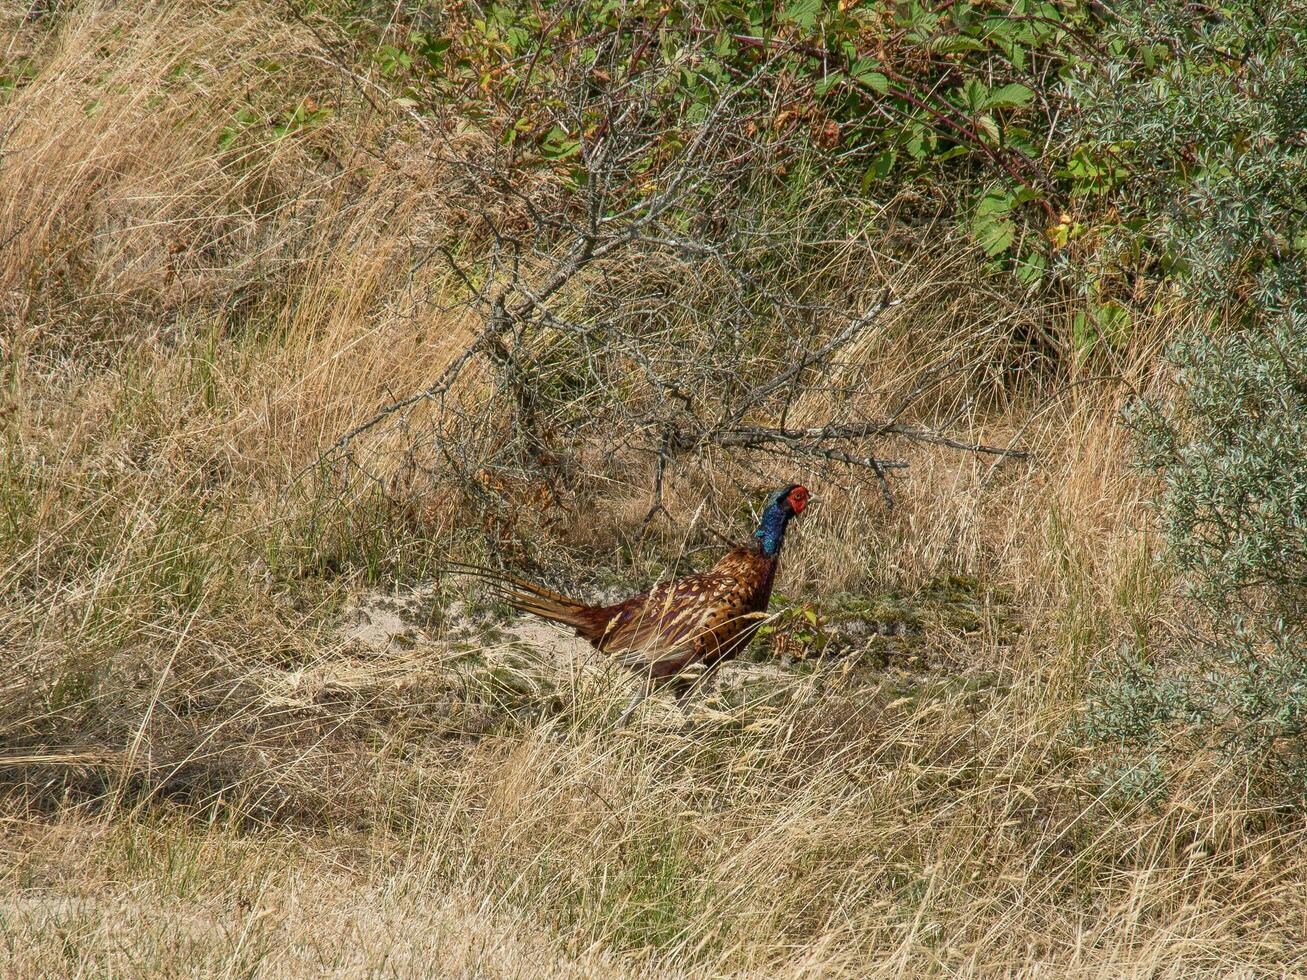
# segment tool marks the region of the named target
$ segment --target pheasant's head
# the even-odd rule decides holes
[[[779,554],[788,522],[794,517],[802,513],[810,499],[809,491],[801,485],[789,485],[775,492],[768,497],[759,526],[755,534],[763,553],[770,556],[775,556]]]

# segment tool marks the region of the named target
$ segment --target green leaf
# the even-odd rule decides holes
[[[532,42],[533,36],[531,32],[524,27],[514,26],[508,29],[505,36],[505,40],[510,50],[515,54],[527,49]]]
[[[958,91],[966,107],[974,112],[978,112],[984,109],[989,95],[989,90],[985,83],[976,78],[968,78]]]
[[[936,31],[941,21],[941,16],[916,0],[909,5],[906,16],[900,14],[898,19],[900,24],[908,29],[910,33],[910,39],[916,42],[924,40]]]
[[[934,137],[924,126],[918,123],[913,123],[908,126],[907,135],[903,146],[914,159],[921,160],[930,155],[934,142]]]
[[[1014,270],[1019,280],[1027,286],[1040,281],[1047,270],[1047,257],[1037,252],[1032,252],[1016,262]]]
[[[1072,329],[1073,345],[1083,354],[1088,354],[1101,343],[1117,347],[1128,341],[1131,331],[1132,317],[1129,311],[1116,301],[1108,301],[1089,312],[1078,312],[1073,320]]]
[[[541,141],[540,147],[542,155],[548,159],[555,160],[567,159],[580,151],[580,142],[569,138],[568,133],[559,126],[554,125]]]
[[[973,223],[973,232],[978,242],[988,257],[994,257],[1006,251],[1011,245],[1015,237],[1016,228],[1014,223],[1008,220],[981,220]]]
[[[815,27],[821,11],[821,0],[791,0],[784,8],[783,19],[803,29],[810,29]]]
[[[411,55],[391,45],[384,44],[378,47],[375,57],[384,75],[393,75],[405,71],[411,67],[412,62]]]
[[[218,143],[219,148],[224,150],[229,148],[243,132],[257,124],[259,120],[258,114],[252,109],[242,109],[237,112],[232,122],[225,126],[220,132]]]
[[[814,88],[814,94],[818,97],[824,96],[833,88],[845,80],[846,77],[843,72],[838,71],[827,75],[818,80]]]
[[[882,95],[888,94],[889,90],[889,81],[887,77],[881,73],[873,71],[857,76],[856,81],[863,86],[869,88]]]
[[[995,89],[988,94],[983,107],[987,109],[1014,107],[1023,107],[1029,104],[1034,98],[1034,92],[1027,86],[1015,83],[1010,83]]]
[[[1098,340],[1098,333],[1091,319],[1084,311],[1076,312],[1072,325],[1072,341],[1075,348],[1082,354],[1086,355],[1092,351]]]
[[[1007,251],[1015,238],[1016,226],[1010,217],[1014,202],[1014,196],[999,188],[991,188],[981,199],[972,220],[972,235],[990,258]]]
[[[874,182],[887,178],[892,171],[898,152],[893,148],[889,148],[877,155],[871,162],[864,173],[861,183],[861,191],[865,194]]]
[[[1095,318],[1100,334],[1110,343],[1118,346],[1125,343],[1129,339],[1132,323],[1132,317],[1129,311],[1114,301],[1110,301],[1101,305],[1095,313]]]
[[[931,40],[924,46],[929,50],[941,54],[962,54],[986,50],[985,44],[977,39],[961,35],[945,35],[929,39]]]
[[[889,89],[889,81],[885,75],[876,70],[880,64],[876,59],[867,58],[856,61],[850,69],[850,76],[863,86],[870,88],[882,95],[887,94]]]

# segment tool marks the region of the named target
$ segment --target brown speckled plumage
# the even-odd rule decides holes
[[[622,720],[627,718],[650,686],[675,685],[687,696],[695,679],[682,677],[687,668],[697,664],[705,669],[700,677],[747,647],[765,617],[779,563],[779,552],[788,520],[803,510],[809,500],[806,488],[792,485],[772,494],[752,544],[729,551],[709,570],[659,584],[645,592],[611,605],[589,605],[522,579],[482,569],[463,567],[464,571],[489,581],[500,598],[515,608],[570,627],[597,648],[642,678],[644,682]]]

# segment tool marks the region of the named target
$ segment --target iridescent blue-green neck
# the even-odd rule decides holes
[[[754,536],[758,540],[761,553],[770,557],[779,556],[788,523],[794,512],[782,502],[772,502],[766,508]]]

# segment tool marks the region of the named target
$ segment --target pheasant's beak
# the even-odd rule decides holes
[[[802,514],[805,513],[813,506],[820,503],[820,498],[813,496],[807,498]]]

